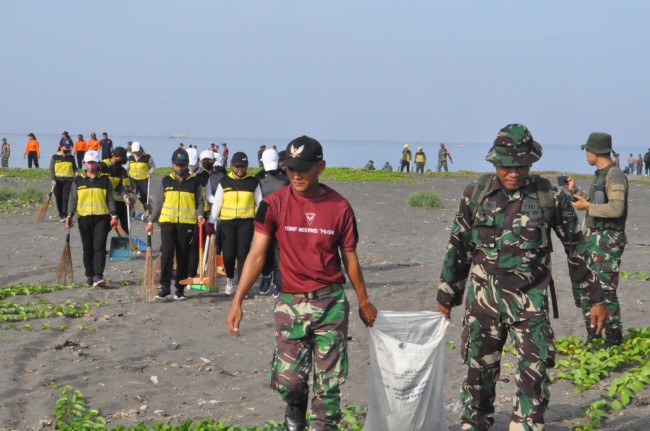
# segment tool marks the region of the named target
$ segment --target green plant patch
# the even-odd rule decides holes
[[[432,209],[437,209],[444,208],[441,196],[433,191],[428,191],[420,191],[410,194],[407,199],[407,204],[411,207],[423,208]]]
[[[7,187],[0,187],[0,212],[12,214],[22,213],[26,209],[30,210],[43,201],[46,193],[42,190],[34,186],[28,186],[18,189]]]
[[[154,423],[150,427],[142,422],[132,427],[119,426],[112,428],[107,428],[107,420],[101,416],[99,410],[89,409],[86,399],[81,392],[66,384],[60,391],[60,396],[52,412],[55,417],[54,426],[61,431],[98,430],[125,431],[225,431],[285,431],[284,423],[268,420],[263,425],[250,427],[228,424],[226,419],[215,420],[208,418],[202,421],[194,421],[188,420],[178,425],[174,425],[171,421]],[[361,431],[366,414],[361,408],[354,406],[348,406],[342,410],[342,418],[341,423],[338,427],[340,431]],[[52,382],[51,387],[58,387],[57,382]]]

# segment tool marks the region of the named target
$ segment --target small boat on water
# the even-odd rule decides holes
[[[171,139],[186,139],[189,137],[189,133],[179,133],[171,132],[171,130],[168,134],[168,138]]]

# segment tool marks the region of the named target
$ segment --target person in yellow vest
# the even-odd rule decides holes
[[[130,182],[143,206],[145,212],[151,213],[151,207],[149,201],[150,182],[156,168],[153,158],[148,154],[144,150],[139,142],[136,141],[131,143],[131,154],[128,158],[125,168],[130,178]]]
[[[62,153],[57,153],[52,156],[49,167],[50,172],[50,176],[56,202],[59,218],[61,222],[65,222],[67,217],[69,196],[73,180],[78,173],[78,171],[74,156],[71,153],[71,146],[65,142],[60,148]]]
[[[95,151],[87,151],[84,157],[86,171],[85,175],[79,175],[73,180],[68,207],[68,213],[66,221],[66,227],[71,228],[73,224],[73,217],[77,213],[79,229],[83,248],[83,261],[88,284],[94,287],[103,286],[107,283],[104,274],[106,258],[106,246],[108,234],[112,228],[117,227],[117,217],[112,186],[108,176],[99,175],[99,153]]]
[[[418,147],[418,149],[415,155],[415,161],[416,173],[424,173],[424,168],[426,164],[426,156],[424,152],[423,151],[422,147]]]
[[[412,156],[408,144],[404,144],[400,159],[400,163],[399,172],[403,172],[404,169],[406,169],[407,174],[410,170],[411,158]]]
[[[129,197],[130,181],[127,173],[122,164],[127,162],[126,149],[122,147],[115,147],[110,158],[105,159],[99,163],[99,174],[108,176],[114,189],[114,196],[119,223],[124,230],[129,234],[128,212],[127,205],[133,204]]]
[[[232,171],[221,178],[212,199],[211,224],[219,218],[219,233],[221,237],[222,251],[225,271],[227,276],[225,292],[229,296],[236,290],[235,275],[235,263],[237,263],[240,276],[247,256],[250,249],[254,231],[254,220],[256,209],[262,199],[262,194],[258,179],[249,175],[247,171],[249,162],[245,152],[236,152],[231,159]]]
[[[162,186],[160,194],[153,201],[153,210],[146,228],[147,233],[153,232],[153,223],[158,222],[161,230],[161,271],[160,286],[157,293],[156,299],[162,300],[171,299],[181,300],[186,299],[184,293],[184,286],[179,283],[188,277],[189,271],[189,253],[195,223],[204,223],[203,213],[204,209],[203,193],[201,184],[189,169],[189,156],[185,150],[179,148],[172,154],[172,162],[173,172],[162,179]],[[171,297],[171,282],[174,259],[176,253],[175,296]]]

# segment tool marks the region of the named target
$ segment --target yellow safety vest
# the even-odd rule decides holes
[[[191,173],[188,178],[179,183],[176,179],[175,174],[173,173],[163,179],[164,199],[161,213],[159,219],[159,223],[172,223],[193,224],[197,223],[196,202],[195,190],[197,185],[196,179]]]
[[[109,210],[107,200],[107,192],[110,182],[102,177],[98,177],[92,182],[88,181],[88,178],[82,177],[78,177],[74,180],[77,185],[77,205],[76,212],[79,217],[94,215],[105,215],[109,214]]]
[[[53,165],[54,173],[55,178],[74,178],[74,171],[73,167],[74,163],[74,158],[71,156],[63,156],[55,155],[54,158],[54,167]]]
[[[117,192],[119,184],[121,183],[125,189],[130,186],[130,182],[125,170],[124,171],[123,167],[115,168],[111,165],[111,161],[107,158],[108,159],[104,159],[100,165],[100,175],[108,176],[115,192],[114,197],[115,202],[125,202],[121,194]],[[114,176],[114,169],[123,174],[123,176]]]
[[[136,180],[143,180],[148,178],[149,170],[150,170],[149,163],[150,157],[148,154],[144,154],[140,159],[136,161],[134,156],[129,156],[129,176]]]
[[[425,154],[423,153],[418,152],[416,153],[415,162],[417,163],[421,163],[425,162]]]
[[[240,179],[235,178],[232,172],[222,178],[220,182],[223,190],[223,201],[220,213],[220,219],[224,220],[243,219],[254,218],[256,209],[255,205],[254,192],[260,182],[257,179],[249,175]]]

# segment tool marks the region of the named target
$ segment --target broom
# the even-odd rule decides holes
[[[148,233],[147,242],[145,262],[143,279],[142,290],[142,294],[144,298],[152,298],[155,291],[155,273],[152,255],[151,233]]]
[[[35,222],[39,222],[43,220],[46,214],[49,207],[54,189],[55,186],[52,186],[51,190],[45,200],[36,214],[35,213],[34,220]]]
[[[213,234],[208,238],[209,244],[207,256],[206,276],[210,279],[208,284],[210,291],[216,292],[218,291],[217,278],[216,248],[216,235]]]
[[[68,228],[68,234],[67,232],[64,248],[56,271],[54,283],[57,284],[61,284],[65,285],[74,283],[73,269],[71,253],[70,246],[70,228]]]

